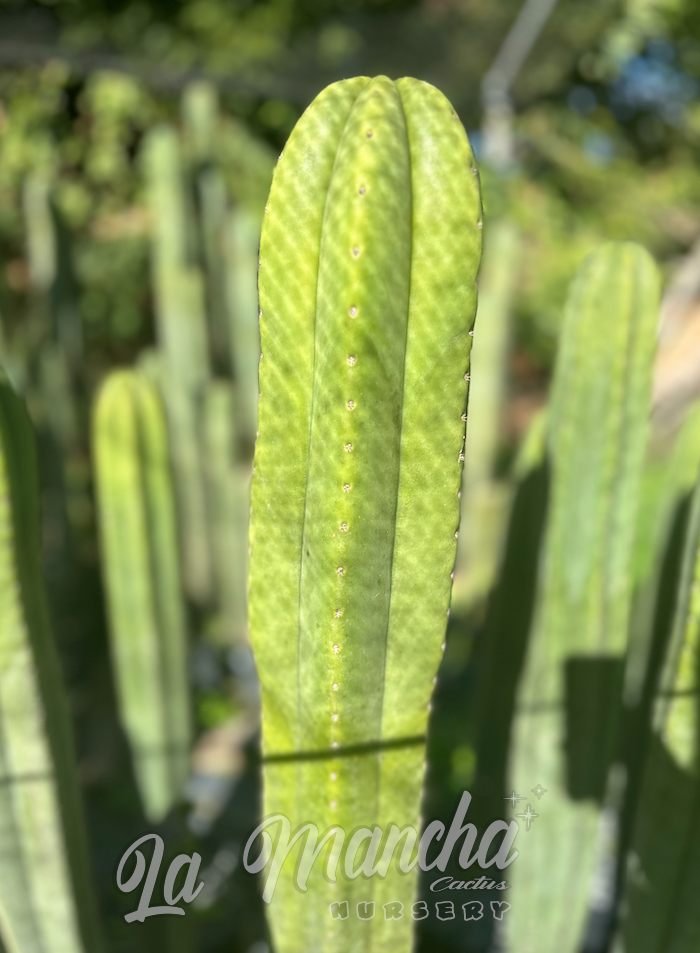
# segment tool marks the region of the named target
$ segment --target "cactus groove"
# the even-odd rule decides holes
[[[119,371],[109,375],[98,398],[94,418],[94,442],[103,562],[105,569],[113,653],[116,670],[121,717],[132,748],[137,779],[148,818],[159,821],[181,794],[187,777],[190,740],[190,724],[185,623],[179,575],[174,501],[168,466],[168,441],[163,409],[155,385],[139,372]]]
[[[0,379],[0,853],[0,933],[7,953],[92,953],[101,949],[90,877],[69,717],[55,649],[50,635],[40,570],[38,492],[34,439],[23,404],[4,379]]]
[[[481,201],[473,156],[464,130],[447,100],[435,88],[413,79],[356,78],[329,86],[307,110],[290,137],[276,169],[263,226],[259,271],[261,345],[259,427],[253,480],[249,593],[250,629],[263,691],[263,754],[301,756],[265,767],[265,813],[282,812],[295,828],[301,821],[351,831],[359,825],[418,825],[428,705],[444,637],[456,543],[470,344],[476,301],[475,279],[481,251]],[[340,878],[335,886],[313,873],[305,895],[291,887],[291,860],[270,907],[273,936],[279,953],[307,950],[409,950],[415,878],[390,872],[385,880]],[[375,900],[379,913],[373,920],[332,921],[327,905],[334,900]],[[403,739],[407,746],[343,756],[344,746]],[[403,919],[384,921],[380,905],[395,899],[405,903]],[[303,752],[328,752],[327,759],[305,760]]]

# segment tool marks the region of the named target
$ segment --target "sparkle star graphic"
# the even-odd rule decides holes
[[[532,793],[534,793],[537,797],[539,801],[543,794],[547,793],[548,789],[543,788],[541,784],[538,783],[536,787],[532,789]]]
[[[512,808],[516,806],[517,801],[521,800],[525,800],[526,798],[522,796],[518,796],[514,790],[510,796],[503,799],[508,800],[512,803]]]
[[[533,812],[530,804],[528,803],[526,807],[526,811],[524,813],[518,814],[516,816],[524,819],[526,823],[526,830],[529,831],[533,820],[539,816],[539,815]]]

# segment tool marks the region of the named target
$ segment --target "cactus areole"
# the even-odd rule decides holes
[[[303,114],[279,159],[266,209],[260,248],[259,286],[261,342],[259,427],[252,492],[249,587],[251,636],[262,684],[265,814],[283,813],[295,827],[306,822],[350,830],[383,822],[417,825],[429,701],[444,642],[457,535],[471,336],[476,306],[475,280],[480,257],[482,212],[477,171],[466,133],[450,104],[438,90],[416,79],[349,79],[326,88]],[[304,895],[281,888],[269,910],[278,950],[409,949],[410,919],[347,924],[328,920],[328,902],[351,900],[358,881],[330,884],[321,878]],[[393,902],[399,894],[379,880],[363,883],[362,900],[388,889]],[[410,904],[415,882],[403,875],[399,891]]]

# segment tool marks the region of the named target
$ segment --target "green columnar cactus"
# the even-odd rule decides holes
[[[241,203],[232,208],[219,158],[219,117],[216,91],[209,83],[198,81],[188,85],[183,97],[184,132],[196,204],[199,244],[206,275],[206,294],[213,362],[218,375],[233,376],[236,386],[235,416],[239,442],[247,459],[247,451],[252,452],[256,432],[259,347],[257,293],[257,261],[261,222],[260,215]]]
[[[445,631],[458,524],[471,329],[476,305],[475,279],[480,256],[482,211],[474,159],[459,118],[439,91],[414,79],[356,78],[329,86],[309,107],[289,139],[276,169],[263,226],[259,271],[261,342],[259,429],[252,489],[249,589],[250,630],[262,686],[265,813],[282,812],[292,823],[313,822],[321,832],[337,824],[349,834],[359,826],[418,825],[428,707]],[[314,870],[304,895],[292,886],[293,859],[286,865],[269,911],[278,951],[408,951],[416,875],[349,880],[340,871],[335,885]],[[347,900],[352,914],[349,921],[331,920],[328,903]],[[378,916],[365,922],[354,915],[357,901],[376,901]],[[396,899],[404,903],[403,919],[385,920],[380,906]]]
[[[89,870],[71,730],[58,661],[49,630],[40,571],[38,497],[35,452],[31,428],[22,403],[4,380],[0,380],[0,647],[0,931],[7,953],[93,953],[101,948]]]
[[[147,816],[154,821],[162,818],[181,794],[187,778],[191,735],[188,690],[186,635],[179,576],[174,502],[169,473],[168,444],[164,413],[155,386],[140,373],[121,371],[109,376],[99,396],[94,415],[94,445],[103,559],[121,716],[133,753],[135,770]]]
[[[152,258],[159,343],[164,353],[163,390],[170,426],[174,437],[172,447],[178,505],[182,530],[182,558],[184,582],[189,596],[197,603],[206,603],[212,593],[212,578],[201,451],[199,440],[198,401],[209,375],[209,349],[206,316],[204,279],[197,261],[196,236],[190,222],[189,198],[185,186],[183,162],[176,132],[167,127],[157,127],[150,132],[145,145],[145,167],[152,220]]]
[[[575,279],[568,299],[549,413],[552,480],[540,606],[519,689],[508,788],[527,795],[542,820],[513,867],[508,928],[512,953],[574,951],[581,940],[594,867],[596,833],[610,747],[614,745],[615,717],[620,700],[618,678],[626,648],[632,583],[632,549],[637,499],[646,441],[659,297],[657,268],[646,252],[630,243],[609,243],[589,257]],[[538,783],[549,791],[538,801],[529,793]],[[560,752],[565,741],[567,759],[563,764]]]
[[[257,428],[258,369],[260,353],[260,343],[258,323],[258,302],[256,278],[260,232],[260,216],[240,206],[230,211],[225,234],[224,246],[226,257],[227,291],[231,327],[230,336],[232,352],[231,362],[236,386],[236,420],[239,439],[253,447]]]
[[[669,546],[676,550],[672,536],[695,485],[700,458],[700,408],[696,407],[688,414],[678,434],[671,453],[654,455],[648,461],[643,472],[634,548],[634,573],[635,591],[625,681],[625,705],[632,710],[641,704],[650,661],[659,600],[667,597],[659,592]],[[674,611],[675,589],[668,610]]]
[[[25,346],[28,350],[27,375],[35,374],[37,387],[31,398],[36,417],[45,421],[57,444],[65,452],[70,452],[78,439],[78,413],[72,377],[78,373],[82,352],[82,329],[74,298],[67,242],[59,242],[59,223],[51,204],[51,181],[48,173],[36,171],[28,175],[24,183],[23,203],[31,281],[31,319]],[[25,389],[32,390],[28,378],[24,383]]]
[[[685,532],[684,553],[671,636],[666,648],[664,669],[653,678],[652,732],[641,787],[635,827],[628,857],[625,911],[622,932],[625,948],[640,953],[682,953],[696,949],[700,930],[700,918],[696,900],[700,871],[697,835],[699,813],[700,777],[698,770],[699,719],[698,714],[698,636],[700,629],[700,482],[696,487]]]
[[[236,441],[233,386],[230,381],[216,380],[208,386],[203,409],[203,437],[207,483],[207,496],[212,536],[213,562],[221,624],[218,635],[222,643],[229,646],[247,644],[247,588],[246,584],[250,467],[236,463]]]
[[[189,85],[184,92],[182,106],[184,131],[197,216],[196,223],[201,257],[206,273],[206,298],[212,357],[215,369],[219,374],[231,374],[231,357],[226,278],[227,263],[224,254],[225,229],[229,202],[224,177],[216,161],[218,106],[216,91],[209,83],[198,81]]]
[[[452,605],[457,611],[484,596],[491,586],[498,561],[507,496],[505,485],[495,478],[495,467],[501,436],[511,311],[517,278],[520,246],[518,233],[511,222],[502,220],[490,225],[479,275],[479,322],[481,330],[472,355],[472,383],[470,387],[470,420],[467,430],[466,457],[462,497],[462,531],[460,535]]]

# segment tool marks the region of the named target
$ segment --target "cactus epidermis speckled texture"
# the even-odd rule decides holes
[[[359,825],[418,825],[425,734],[432,684],[441,658],[456,546],[471,330],[476,306],[475,279],[480,256],[482,209],[473,156],[460,120],[439,90],[417,80],[352,79],[328,87],[309,107],[289,139],[276,170],[263,226],[259,272],[261,344],[259,427],[252,492],[249,622],[262,685],[264,756],[326,751],[327,757],[268,764],[265,771],[265,813],[284,812],[293,824],[310,821],[321,830],[339,824],[348,834]],[[412,919],[343,922],[329,918],[328,903],[335,900],[412,903],[414,876],[339,881],[335,886],[312,874],[306,895],[292,889],[291,874],[281,881],[269,911],[278,950],[408,950]],[[346,746],[412,738],[404,747],[342,756]]]

